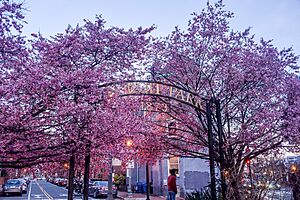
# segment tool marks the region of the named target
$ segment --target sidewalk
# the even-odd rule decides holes
[[[146,194],[144,193],[134,193],[128,194],[130,193],[118,191],[118,196],[120,199],[127,200],[145,200],[146,198]],[[158,196],[150,195],[150,200],[166,200],[166,197],[162,196]],[[184,200],[184,198],[176,197],[176,200]]]

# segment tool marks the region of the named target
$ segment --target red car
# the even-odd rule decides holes
[[[64,178],[60,178],[57,183],[58,186],[66,186],[68,182],[68,180]]]
[[[66,186],[68,181],[67,179],[63,178],[55,178],[53,182],[55,185],[62,186]]]

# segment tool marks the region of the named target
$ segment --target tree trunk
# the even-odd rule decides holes
[[[85,156],[85,160],[84,175],[84,188],[83,192],[84,196],[83,195],[83,200],[88,200],[88,191],[89,181],[89,177],[90,161],[90,149],[88,144],[87,147],[87,154]]]
[[[150,200],[150,187],[149,172],[149,165],[147,162],[146,167],[146,176],[147,190],[146,200]]]
[[[110,166],[108,167],[110,167],[109,171],[108,180],[108,191],[107,200],[113,200],[112,187],[112,183],[113,185],[112,181],[113,177],[112,178],[113,171],[112,160],[112,156],[110,156],[109,161]]]
[[[73,182],[74,176],[75,161],[75,157],[73,154],[70,158],[69,169],[68,187],[68,200],[73,200],[73,190],[74,186]]]
[[[233,193],[231,197],[228,197],[228,199],[236,200],[240,200],[243,199],[240,193],[239,185],[237,181],[236,180],[232,180],[231,184],[232,190],[233,188]]]

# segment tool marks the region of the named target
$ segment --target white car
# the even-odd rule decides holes
[[[17,179],[21,181],[22,185],[21,184],[22,192],[23,193],[25,193],[26,195],[28,186],[27,183],[28,182],[24,179]]]
[[[281,185],[273,181],[271,183],[267,184],[267,188],[272,190],[276,189],[274,190],[279,189],[281,188]]]
[[[22,182],[18,179],[8,179],[3,188],[3,193],[4,195],[13,194],[11,193],[18,194],[16,195],[22,196]]]

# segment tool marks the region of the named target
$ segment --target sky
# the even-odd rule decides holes
[[[154,24],[158,27],[152,34],[156,36],[166,36],[173,31],[175,26],[179,26],[182,29],[186,29],[188,21],[191,17],[191,13],[196,12],[200,12],[206,5],[207,0],[24,0],[24,5],[29,10],[25,12],[25,20],[29,23],[23,28],[23,33],[30,37],[30,34],[40,32],[45,36],[51,36],[64,31],[68,24],[74,26],[78,24],[83,25],[83,19],[94,20],[96,15],[101,15],[107,22],[106,26],[116,26],[126,28],[148,27]],[[267,40],[273,40],[273,44],[280,49],[292,47],[296,55],[300,55],[300,0],[223,0],[226,9],[235,13],[235,17],[230,21],[232,29],[241,31],[249,27],[253,28],[251,32],[258,41],[262,37]],[[210,0],[211,3],[216,0]]]

